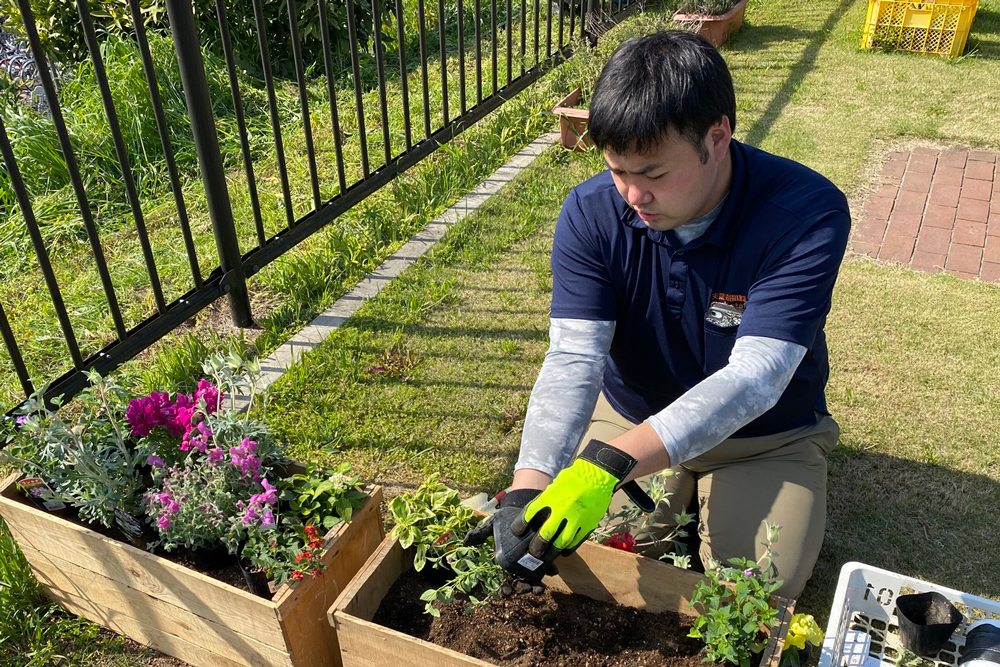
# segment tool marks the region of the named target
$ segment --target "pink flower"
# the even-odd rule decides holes
[[[210,464],[215,465],[219,463],[225,458],[225,454],[223,449],[217,446],[207,451],[207,456]]]
[[[160,457],[154,454],[147,456],[146,464],[155,467],[159,468],[164,466],[165,464],[164,460]]]
[[[171,492],[165,492],[163,493],[155,494],[155,497],[158,502],[162,504],[166,504],[173,500]]]
[[[171,500],[169,502],[164,510],[164,512],[171,514],[177,513],[180,509],[180,505],[177,501]]]
[[[251,497],[251,502],[261,505],[274,505],[277,501],[277,497],[276,488],[265,478],[261,480],[262,489],[263,487],[265,493],[257,494]]]
[[[743,571],[743,575],[747,577],[753,576],[754,572],[753,568],[748,568]]]
[[[172,524],[167,516],[162,516],[158,518],[157,523],[158,526],[161,530],[170,528]]]
[[[275,525],[275,518],[271,508],[265,509],[261,518],[262,527],[269,528],[273,528]]]
[[[131,434],[135,437],[147,436],[154,427],[166,424],[163,414],[164,407],[170,404],[169,395],[165,393],[152,392],[149,396],[131,400],[126,410],[126,419],[131,428]]]
[[[201,399],[205,400],[206,407],[205,408],[207,414],[211,414],[215,412],[225,395],[209,381],[202,378],[199,382],[193,398],[196,405]]]
[[[190,429],[184,434],[180,448],[185,451],[192,447],[204,454],[208,447],[208,442],[212,435],[212,430],[203,422],[199,422],[195,427]]]

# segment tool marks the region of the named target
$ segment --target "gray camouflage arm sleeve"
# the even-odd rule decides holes
[[[550,345],[530,397],[524,424],[519,458],[514,470],[525,468],[538,470],[554,476],[567,465],[574,453],[589,423],[602,385],[604,369],[615,330],[615,321],[596,321],[553,317],[550,321]]]
[[[647,420],[664,443],[672,466],[676,466],[709,450],[774,406],[781,396],[806,352],[805,346],[766,337],[745,336],[737,339],[727,365],[695,386],[665,408]]]

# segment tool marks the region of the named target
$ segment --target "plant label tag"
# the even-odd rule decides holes
[[[62,502],[51,498],[54,494],[48,485],[41,478],[28,478],[21,481],[18,486],[22,492],[35,502],[47,510],[53,512],[63,510],[67,506]]]
[[[518,564],[532,571],[537,570],[540,566],[544,564],[544,561],[538,559],[527,553],[518,560]]]

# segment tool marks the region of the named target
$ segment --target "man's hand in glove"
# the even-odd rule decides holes
[[[591,440],[570,466],[562,470],[546,488],[527,504],[523,513],[512,522],[511,530],[516,539],[528,540],[528,556],[543,562],[551,562],[557,555],[569,553],[576,549],[597,526],[606,514],[616,489],[636,465],[636,459],[622,451],[599,440]],[[635,482],[629,482],[622,487],[633,501],[646,511],[653,511],[652,502]]]
[[[511,523],[520,518],[525,506],[541,492],[536,489],[518,489],[507,492],[501,500],[499,510],[474,529],[469,532],[463,542],[463,546],[474,546],[482,544],[492,535],[495,540],[497,564],[518,578],[533,586],[540,584],[543,576],[557,573],[555,564],[547,563],[528,555],[528,545],[535,533],[529,533],[518,537],[511,532]]]

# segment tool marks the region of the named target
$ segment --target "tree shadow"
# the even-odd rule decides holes
[[[994,11],[980,6],[976,13],[972,26],[972,32],[967,43],[965,53],[969,54],[975,52],[979,58],[992,59],[1000,59],[1000,42],[995,38],[1000,32],[1000,11]],[[976,39],[976,33],[993,37],[989,40]]]
[[[843,0],[828,17],[820,29],[815,31],[799,31],[813,36],[802,52],[797,63],[792,65],[785,80],[780,86],[763,113],[749,128],[744,138],[745,143],[758,146],[768,134],[774,123],[788,105],[794,93],[814,66],[820,50],[827,40],[830,32],[850,7],[854,4],[854,0]],[[744,39],[739,39],[733,45],[735,49],[742,49],[744,41],[749,41],[749,37],[754,34],[751,30]],[[789,39],[793,28],[785,30],[785,39]],[[781,33],[781,28],[775,32]]]
[[[996,530],[996,508],[1000,499],[1000,486],[992,465],[987,474],[958,470],[934,463],[914,461],[840,445],[829,456],[828,510],[825,540],[813,577],[800,599],[799,609],[824,617],[829,613],[841,567],[847,562],[856,561],[986,598],[1000,599],[1000,531]]]
[[[753,25],[748,23],[743,26],[734,39],[729,43],[732,51],[742,53],[748,53],[765,50],[775,43],[797,40],[811,39],[820,35],[820,31],[804,30],[791,25],[781,24]]]

